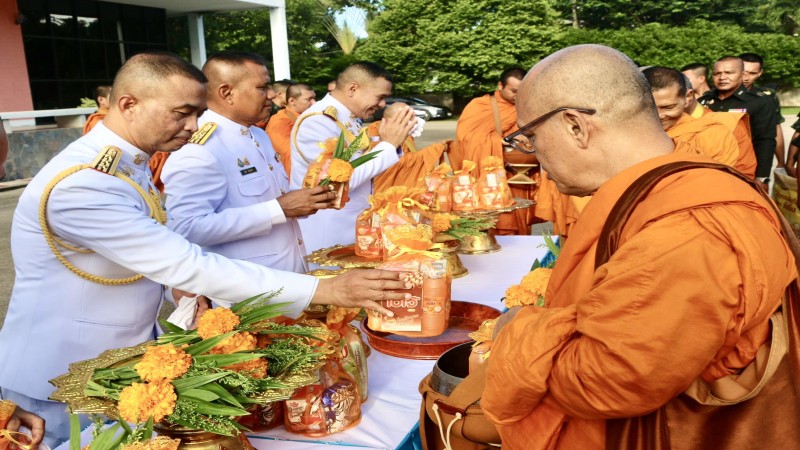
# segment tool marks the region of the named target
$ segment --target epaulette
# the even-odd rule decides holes
[[[198,131],[194,133],[188,143],[202,145],[208,140],[217,128],[217,124],[213,122],[207,122]]]
[[[333,119],[338,121],[338,112],[335,107],[331,106],[328,106],[322,113],[327,116]]]
[[[119,148],[110,145],[104,147],[90,165],[90,167],[96,170],[110,175],[114,175],[116,171],[123,154]]]

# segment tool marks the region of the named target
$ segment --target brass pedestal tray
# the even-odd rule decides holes
[[[538,164],[513,164],[507,163],[506,168],[515,175],[509,177],[507,181],[509,185],[534,185],[538,183],[528,175],[532,169],[538,167]]]
[[[464,254],[484,254],[499,251],[501,247],[497,241],[491,228],[486,233],[476,236],[468,236],[463,239],[457,249],[458,252]],[[519,209],[528,208],[535,204],[532,200],[520,198],[514,198],[515,203],[508,207],[495,210],[452,211],[451,213],[461,217],[470,218],[492,216],[496,216]]]
[[[338,245],[331,247],[317,250],[305,257],[309,263],[317,264],[324,267],[339,267],[343,269],[364,268],[377,268],[383,261],[378,258],[367,258],[359,256],[355,254],[355,244],[348,245]],[[468,274],[468,270],[463,265],[457,253],[455,244],[447,244],[442,252],[447,260],[451,271],[451,276],[454,278],[462,277]],[[334,276],[342,272],[339,271],[326,271],[314,271],[314,276]]]
[[[491,307],[476,303],[457,301],[452,301],[450,319],[448,329],[440,336],[414,338],[383,332],[374,331],[368,327],[366,318],[362,321],[361,326],[368,340],[371,347],[380,352],[393,356],[409,359],[432,360],[436,359],[443,353],[453,347],[472,340],[467,334],[476,331],[485,320],[492,319],[500,316],[500,311]]]

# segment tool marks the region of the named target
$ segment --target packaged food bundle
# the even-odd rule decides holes
[[[449,325],[450,307],[450,294],[451,278],[449,274],[447,261],[443,254],[430,249],[440,244],[432,244],[432,229],[426,225],[405,225],[389,231],[390,238],[396,243],[399,252],[378,267],[382,269],[403,272],[402,279],[413,286],[409,290],[394,291],[411,294],[409,299],[382,301],[383,306],[395,313],[393,317],[388,317],[374,311],[368,311],[368,325],[372,330],[414,337],[422,337],[437,336],[443,333]]]
[[[472,211],[480,208],[479,197],[475,178],[470,174],[477,166],[475,162],[465,159],[462,163],[462,169],[455,172],[453,180],[452,193],[452,211]]]
[[[379,208],[383,205],[382,196],[376,196],[374,195],[369,197],[370,207],[363,211],[356,219],[355,255],[360,257],[377,259],[383,257],[383,246],[380,222],[381,222],[381,217],[379,213]]]
[[[478,182],[478,190],[481,209],[485,209],[492,210],[505,208],[514,204],[514,200],[508,185],[505,168],[502,158],[495,156],[487,156],[481,160],[481,176]]]
[[[269,403],[265,405],[255,404],[246,409],[250,414],[238,420],[240,424],[255,432],[268,430],[276,427],[284,422],[284,402],[279,401]]]
[[[393,186],[382,193],[384,205],[379,211],[382,240],[384,249],[383,254],[384,260],[396,253],[396,246],[389,237],[388,232],[400,226],[419,224],[423,219],[423,215],[427,208],[412,197],[421,195],[421,191],[417,189],[411,189],[404,186]]]
[[[448,212],[452,210],[452,190],[453,182],[452,169],[450,165],[445,163],[439,165],[429,174],[424,177],[425,192],[421,197],[421,203],[435,210],[443,212]]]
[[[338,361],[328,360],[320,370],[320,382],[298,389],[290,399],[285,401],[285,426],[288,431],[314,437],[329,435],[353,427],[359,423],[361,416],[361,402],[357,382],[346,372]]]
[[[360,312],[361,308],[346,308],[331,306],[326,319],[326,324],[330,330],[334,331],[341,336],[338,357],[344,369],[357,383],[362,402],[368,398],[368,374],[366,345],[357,329],[349,324]]]

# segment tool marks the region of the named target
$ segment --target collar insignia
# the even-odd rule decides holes
[[[143,164],[146,160],[147,162],[147,157],[143,154],[142,153],[138,153],[133,160],[134,164],[139,165]]]
[[[211,136],[216,129],[217,128],[217,124],[213,122],[207,122],[203,127],[193,134],[189,142],[193,144],[203,145]]]

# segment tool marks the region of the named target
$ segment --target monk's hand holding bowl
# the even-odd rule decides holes
[[[400,280],[401,272],[373,269],[356,269],[332,278],[320,280],[311,302],[313,304],[327,304],[350,308],[364,308],[390,317],[394,314],[381,304],[382,301],[408,299],[411,294],[405,293],[391,292],[398,290],[410,289],[412,285]]]

